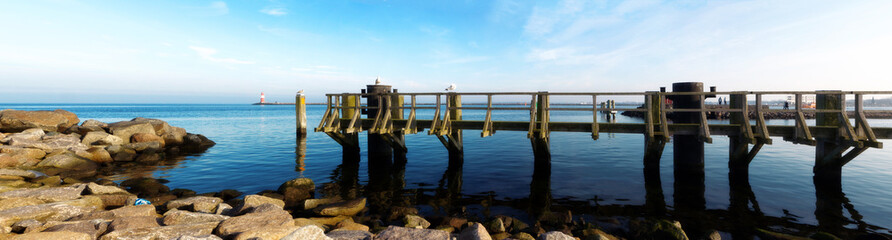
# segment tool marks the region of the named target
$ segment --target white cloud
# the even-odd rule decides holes
[[[274,8],[268,7],[261,10],[259,11],[262,13],[274,16],[283,16],[288,14],[287,11],[287,9],[283,8]]]
[[[226,3],[222,1],[215,1],[210,4],[210,8],[214,14],[219,15],[224,15],[229,13],[229,11],[228,7]]]
[[[213,57],[218,51],[218,50],[211,48],[193,46],[189,46],[189,48],[196,52],[203,59],[215,62],[229,63],[238,64],[254,64],[254,62],[248,61],[244,61],[231,58],[219,58]]]

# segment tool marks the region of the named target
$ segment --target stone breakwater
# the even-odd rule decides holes
[[[2,110],[0,114],[0,168],[15,168],[39,171],[50,176],[82,178],[96,176],[98,168],[126,162],[133,162],[151,164],[172,156],[201,152],[214,145],[214,142],[199,134],[187,133],[185,129],[173,126],[162,120],[143,118],[135,118],[129,121],[106,123],[95,120],[86,120],[82,124],[76,115],[65,110],[45,111]]]

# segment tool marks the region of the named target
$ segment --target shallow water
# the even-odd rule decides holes
[[[171,188],[188,188],[202,193],[232,188],[247,193],[276,188],[283,182],[299,176],[311,178],[317,183],[358,181],[365,196],[382,193],[390,204],[412,204],[426,212],[447,214],[458,206],[466,206],[471,215],[510,214],[526,220],[536,204],[553,204],[552,208],[572,208],[574,214],[593,215],[619,212],[631,216],[654,214],[650,208],[664,201],[666,212],[655,212],[688,220],[682,222],[730,231],[742,220],[759,227],[810,228],[806,225],[829,229],[844,228],[888,234],[892,224],[892,160],[892,149],[870,149],[842,168],[842,196],[832,190],[818,198],[813,180],[814,147],[793,144],[774,137],[774,145],[766,145],[750,164],[748,187],[743,183],[730,183],[728,176],[728,137],[714,136],[714,143],[705,145],[705,165],[702,189],[676,189],[672,161],[673,143],[667,143],[661,162],[658,188],[647,188],[643,170],[643,136],[635,134],[603,134],[594,142],[587,133],[552,132],[550,174],[534,176],[534,157],[525,132],[500,131],[491,137],[479,138],[480,131],[464,131],[464,160],[461,168],[449,168],[448,152],[436,138],[423,133],[406,136],[407,160],[404,169],[385,173],[368,169],[364,134],[359,135],[362,148],[359,163],[342,165],[342,148],[325,134],[312,132],[307,135],[306,156],[301,165],[297,165],[294,106],[107,104],[0,104],[0,109],[39,110],[64,109],[76,113],[82,120],[95,119],[105,122],[128,120],[135,117],[157,118],[215,140],[217,144],[206,152],[169,165],[122,170],[109,178],[120,180],[135,176],[148,176],[167,179]],[[553,112],[552,121],[591,121],[591,114]],[[325,106],[308,105],[309,131],[320,121]],[[530,115],[527,111],[495,113],[494,119],[523,121]],[[873,127],[892,127],[892,120],[870,120]],[[464,119],[483,119],[483,112],[465,111]],[[770,120],[769,124],[793,124],[792,120]],[[617,122],[639,122],[635,119],[618,116]],[[430,118],[432,112],[419,112],[419,119]],[[550,194],[551,198],[542,203],[541,195]]]

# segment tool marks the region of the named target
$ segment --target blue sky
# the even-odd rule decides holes
[[[2,1],[0,12],[0,102],[255,103],[262,90],[270,101],[293,101],[294,92],[303,88],[312,101],[319,101],[324,93],[355,92],[378,77],[404,92],[440,91],[453,82],[463,91],[649,91],[681,81],[701,81],[724,90],[892,90],[892,1],[767,0],[763,1],[592,1],[572,0],[550,1],[373,1],[97,1]]]

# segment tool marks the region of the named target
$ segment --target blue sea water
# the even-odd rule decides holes
[[[167,179],[171,188],[188,188],[200,193],[231,189],[252,193],[276,188],[283,182],[300,176],[311,178],[319,185],[337,180],[342,162],[341,146],[323,133],[311,132],[325,111],[324,106],[308,105],[309,132],[306,143],[306,155],[301,164],[297,164],[294,106],[280,105],[86,104],[0,104],[0,109],[39,110],[65,109],[78,115],[82,121],[88,119],[110,122],[129,120],[135,117],[158,118],[193,133],[203,134],[218,144],[202,154],[171,164],[121,170],[108,177],[114,180],[143,176]],[[554,202],[607,206],[642,206],[647,203],[642,158],[644,154],[643,136],[636,134],[602,134],[599,140],[593,141],[588,133],[553,132],[551,136],[551,171],[549,189]],[[765,146],[750,164],[749,185],[761,214],[795,224],[826,225],[813,181],[814,147],[793,144],[774,137],[774,144]],[[464,163],[460,175],[460,195],[487,196],[499,202],[530,198],[534,171],[534,156],[525,132],[500,131],[491,137],[479,138],[480,131],[464,131]],[[842,214],[844,227],[888,234],[892,225],[892,149],[869,149],[844,167],[842,173],[843,209],[830,214]],[[403,188],[429,191],[441,185],[448,166],[448,153],[436,137],[420,133],[406,136],[407,162],[402,178]],[[704,194],[706,211],[725,211],[731,206],[731,189],[728,176],[728,137],[715,136],[714,143],[705,145]],[[660,183],[664,201],[671,210],[675,206],[671,142],[666,145],[660,167]],[[365,144],[366,134],[359,135],[362,148],[358,172],[359,182],[364,185],[369,181]],[[591,121],[591,113],[575,112],[553,112],[552,121]],[[529,117],[528,111],[496,112],[493,119],[524,121]],[[492,213],[525,214],[514,206],[491,208]],[[464,111],[465,119],[483,119],[483,111]],[[892,127],[892,120],[870,120],[874,127]],[[770,120],[769,124],[794,124],[789,120]],[[618,116],[618,122],[636,122],[640,120]],[[429,118],[433,113],[421,111],[418,119]],[[470,203],[469,208],[477,210],[479,203]],[[419,208],[424,209],[425,202],[416,202]]]

